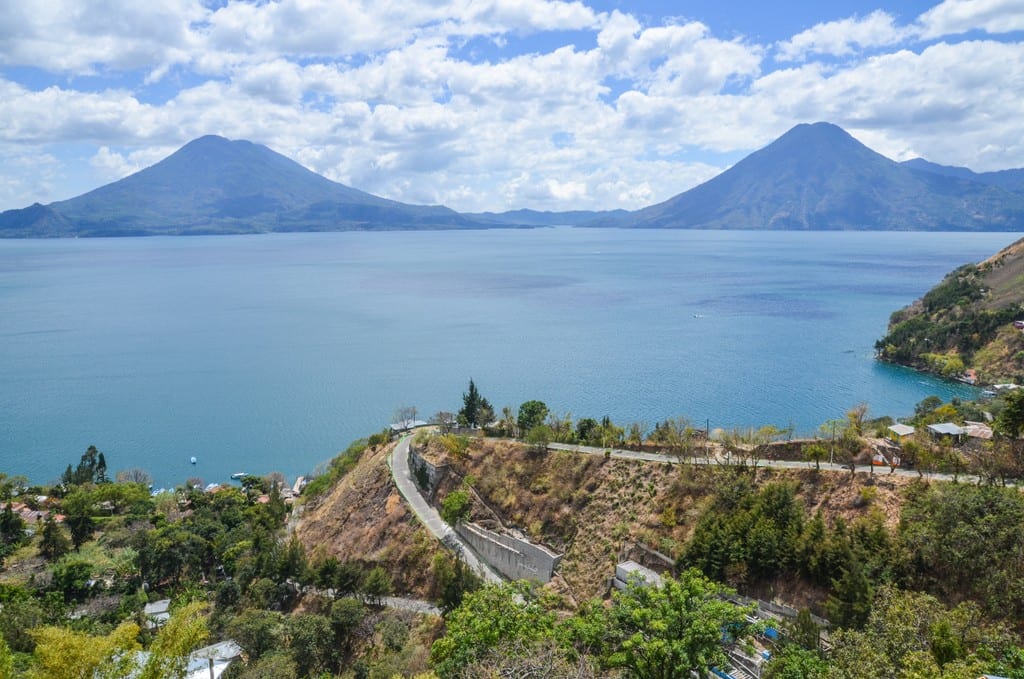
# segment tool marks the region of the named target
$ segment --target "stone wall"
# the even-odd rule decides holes
[[[450,469],[448,464],[436,465],[425,459],[415,446],[409,445],[409,465],[412,476],[417,485],[429,500],[433,501],[438,487],[447,475]],[[426,485],[422,484],[425,479]]]
[[[456,532],[491,566],[501,574],[512,580],[529,580],[544,583],[549,581],[562,558],[543,547],[511,536],[499,534],[471,523],[460,523],[456,528]]]

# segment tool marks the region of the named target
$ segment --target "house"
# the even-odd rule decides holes
[[[965,421],[964,432],[968,437],[983,440],[991,440],[993,436],[993,431],[991,427],[984,423],[971,421]]]
[[[946,422],[947,423],[928,424],[927,428],[934,438],[942,438],[946,437],[953,438],[959,441],[966,431],[954,423]]]
[[[904,424],[895,424],[888,427],[889,434],[889,438],[899,444],[905,438],[914,434],[916,430],[915,427]]]

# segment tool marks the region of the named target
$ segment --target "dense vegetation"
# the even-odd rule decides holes
[[[1024,270],[1024,254],[1019,243],[1015,243],[991,259],[979,265],[968,264],[952,272],[915,303],[892,314],[887,334],[875,343],[879,358],[932,372],[950,378],[960,377],[967,368],[974,368],[981,380],[989,382],[1011,381],[1024,382],[1024,335],[1011,324],[1024,318],[1024,289],[1021,285],[1021,274]]]
[[[385,610],[377,603],[392,590],[390,576],[380,564],[309,554],[284,528],[288,510],[278,475],[244,477],[239,486],[222,486],[211,492],[189,485],[151,496],[140,470],[130,470],[108,479],[104,455],[91,446],[76,467],[69,466],[58,485],[28,488],[25,479],[0,478],[0,528],[7,568],[0,576],[0,677],[125,677],[136,665],[144,678],[184,676],[184,658],[203,641],[232,638],[241,646],[248,661],[234,664],[228,674],[236,678],[322,675],[355,669],[360,676],[388,677],[426,664],[425,648],[436,634],[436,626],[411,613]],[[437,601],[449,610],[478,582],[453,558],[442,554],[434,563]],[[368,443],[360,440],[331,462],[324,477],[336,482],[356,465]],[[164,598],[173,600],[171,623],[162,630],[152,629],[142,612],[145,603]],[[46,516],[32,532],[12,509],[15,499],[29,504]],[[152,655],[140,665],[134,652],[144,648]]]
[[[857,482],[853,513],[811,511],[807,497],[855,480],[807,468],[792,475],[758,466],[772,445],[817,465],[826,451],[850,460],[891,418],[868,419],[865,405],[822,427],[831,438],[788,443],[789,432],[770,427],[744,432],[708,432],[679,417],[650,426],[554,414],[538,399],[496,412],[471,381],[458,414],[437,413],[439,431],[431,440],[456,464],[475,455],[482,440],[458,425],[522,439],[516,446],[546,474],[546,482],[530,481],[528,492],[537,506],[585,508],[607,456],[588,456],[589,464],[562,464],[580,456],[545,452],[549,440],[663,451],[676,464],[646,466],[648,478],[661,477],[678,497],[664,497],[657,521],[668,527],[691,522],[682,539],[658,545],[677,559],[662,587],[635,582],[624,591],[589,600],[521,583],[480,589],[480,580],[450,553],[440,552],[429,565],[429,591],[443,618],[382,607],[394,588],[385,563],[308,551],[285,527],[290,511],[279,474],[246,477],[237,485],[206,492],[190,484],[151,496],[142,470],[124,470],[110,480],[104,455],[91,446],[54,486],[29,488],[25,479],[0,478],[0,546],[6,561],[0,581],[0,676],[63,677],[119,677],[135,670],[140,677],[183,677],[183,661],[196,645],[230,637],[242,647],[245,657],[228,671],[228,679],[275,677],[472,677],[476,676],[689,677],[770,651],[763,677],[840,679],[866,677],[974,679],[983,672],[1024,679],[1020,621],[1024,619],[1024,494],[1002,482],[1021,476],[1021,464],[984,473],[979,484],[931,481],[924,468],[986,469],[954,446],[922,439],[903,443],[922,465],[920,478],[898,484],[898,521],[877,498],[876,482]],[[296,501],[314,503],[336,484],[359,478],[368,459],[381,460],[388,435],[382,432],[339,453]],[[802,594],[803,609],[768,635],[731,593],[769,594],[781,583]],[[996,440],[975,453],[977,460],[1015,456],[1024,430],[1024,390],[994,402]],[[471,519],[480,494],[497,485],[465,473],[437,499],[444,516],[451,523]],[[978,405],[929,398],[915,408],[914,424],[979,415]],[[141,612],[147,601],[172,598],[172,618],[162,630],[151,628]],[[639,491],[608,477],[634,504],[655,498],[653,482],[641,478]],[[32,531],[15,509],[15,499],[40,512]],[[813,613],[832,621],[827,645]],[[496,473],[504,461],[493,457],[487,463]],[[560,526],[552,515],[541,532]],[[499,485],[507,488],[516,478],[505,474]],[[611,539],[629,534],[616,525]]]

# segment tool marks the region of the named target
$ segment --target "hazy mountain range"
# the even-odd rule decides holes
[[[1024,170],[983,173],[916,160],[899,164],[869,149],[840,128],[827,123],[801,124],[714,178],[669,200],[640,210],[544,212],[525,209],[502,213],[461,214],[442,206],[416,206],[389,200],[334,182],[261,145],[209,135],[194,140],[160,162],[130,176],[68,200],[0,213],[0,237],[53,237],[217,234],[301,231],[463,229],[561,225],[639,228],[1024,231]]]

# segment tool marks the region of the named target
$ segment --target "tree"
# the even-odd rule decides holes
[[[83,543],[90,539],[95,529],[95,523],[92,517],[94,500],[91,493],[84,489],[78,487],[63,499],[61,505],[65,520],[65,524],[69,529],[74,549],[78,550]]]
[[[431,651],[431,661],[439,677],[444,678],[463,676],[463,669],[486,656],[488,652],[530,648],[553,635],[556,617],[542,606],[531,588],[524,582],[520,582],[486,586],[466,596],[461,605],[450,613],[445,619],[447,634],[433,643]]]
[[[615,593],[611,607],[592,606],[584,613],[584,618],[591,618],[586,630],[601,630],[602,639],[586,639],[586,633],[579,639],[587,643],[596,643],[601,660],[606,666],[624,670],[631,676],[646,679],[688,679],[694,673],[701,675],[714,666],[724,666],[728,660],[724,647],[725,641],[741,641],[755,630],[746,620],[753,607],[740,607],[722,597],[728,591],[692,569],[682,573],[679,580],[666,576],[663,586],[657,587],[638,581],[631,582],[623,593]]]
[[[431,422],[437,425],[442,435],[446,435],[450,433],[456,424],[456,417],[453,413],[446,411],[440,411],[431,417]]]
[[[771,658],[762,675],[763,679],[824,679],[827,675],[829,669],[827,664],[816,651],[807,650],[791,644],[787,644]]]
[[[6,641],[0,636],[0,679],[13,679],[14,675],[14,659],[10,649]]]
[[[20,515],[14,513],[11,502],[7,502],[0,512],[0,549],[4,554],[8,553],[24,542],[26,538],[25,531],[26,526],[25,522]]]
[[[290,650],[297,666],[298,671],[294,676],[317,676],[334,668],[335,661],[334,648],[335,637],[330,620],[323,615],[311,614],[299,614],[286,619],[286,633]]]
[[[205,602],[197,601],[188,604],[174,613],[168,622],[159,632],[150,648],[150,654],[137,679],[182,679],[188,675],[187,671],[190,653],[208,638],[208,630],[205,614],[206,606]]]
[[[116,473],[115,479],[117,483],[136,483],[147,487],[153,484],[153,480],[151,475],[143,469],[137,467],[120,470]]]
[[[473,380],[470,379],[467,393],[463,393],[463,408],[459,410],[458,417],[459,421],[470,427],[478,427],[489,422],[483,422],[481,417],[482,411],[490,411],[493,418],[493,409],[487,399],[481,396]]]
[[[31,631],[36,643],[34,654],[35,665],[27,674],[28,679],[80,679],[84,677],[91,679],[119,679],[131,675],[136,668],[134,651],[140,648],[136,639],[140,629],[134,622],[123,622],[107,636],[94,636],[61,627],[44,626]]]
[[[283,616],[277,612],[254,609],[248,609],[231,620],[227,626],[227,634],[235,640],[246,653],[250,662],[256,661],[265,654],[281,646],[281,640],[283,632]]]
[[[830,621],[842,627],[858,628],[864,625],[871,611],[873,588],[863,565],[851,552],[842,571],[841,577],[832,581],[833,592],[826,603]]]
[[[454,558],[446,553],[438,553],[433,560],[432,567],[437,595],[436,600],[443,613],[447,613],[457,608],[462,602],[467,594],[478,589],[482,583],[481,579],[459,558]]]
[[[817,439],[803,447],[803,459],[810,461],[814,461],[816,470],[820,470],[820,462],[827,457],[829,453],[829,448],[821,441]]]
[[[1017,389],[1008,393],[1004,398],[1004,404],[995,421],[997,431],[1012,438],[1020,438],[1024,430],[1024,389]]]
[[[360,587],[361,593],[366,597],[368,601],[380,605],[382,598],[391,594],[393,590],[392,578],[382,566],[375,566],[364,575]]]
[[[501,426],[503,431],[503,435],[514,438],[518,437],[518,425],[516,415],[511,406],[503,406],[502,411]]]
[[[442,502],[440,514],[443,520],[448,524],[453,526],[469,517],[471,508],[470,498],[466,490],[460,489],[448,493]]]
[[[548,408],[542,401],[536,400],[530,400],[521,404],[519,408],[517,422],[519,433],[524,436],[534,428],[543,424],[548,415]]]
[[[57,523],[52,513],[47,515],[43,526],[39,548],[39,552],[42,557],[50,561],[55,561],[68,552],[71,548],[71,544],[61,528]]]

